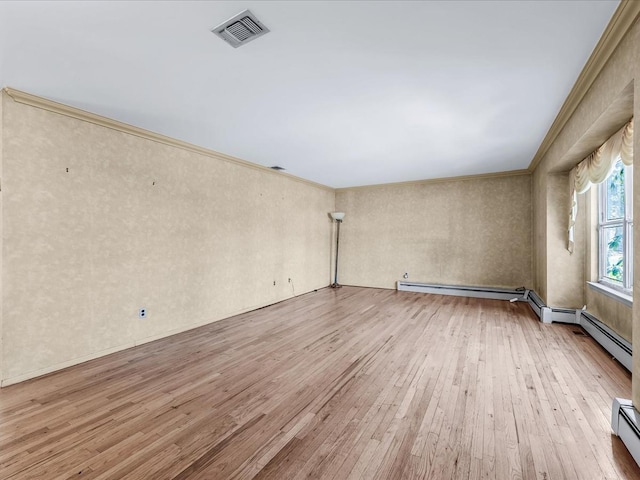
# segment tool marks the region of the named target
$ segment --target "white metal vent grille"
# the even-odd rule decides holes
[[[260,22],[249,10],[245,10],[214,28],[212,31],[214,33],[235,48],[245,44],[269,32],[269,29]]]

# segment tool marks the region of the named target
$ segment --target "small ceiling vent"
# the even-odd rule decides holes
[[[212,32],[224,40],[232,46],[236,48],[249,42],[271,31],[257,19],[249,10],[245,10],[219,25],[214,28]]]

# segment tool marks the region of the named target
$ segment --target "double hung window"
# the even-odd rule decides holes
[[[633,176],[632,166],[625,166],[619,157],[612,172],[603,183],[599,184],[599,211],[598,222],[599,244],[599,282],[628,293],[632,291],[633,279],[633,184],[632,186]]]

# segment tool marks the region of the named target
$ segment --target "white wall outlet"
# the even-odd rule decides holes
[[[147,309],[145,308],[140,308],[138,314],[139,318],[145,318],[147,315]]]
[[[405,272],[403,276],[404,279],[408,279],[409,277],[409,276],[408,272]]]

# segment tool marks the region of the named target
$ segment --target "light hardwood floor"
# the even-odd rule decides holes
[[[590,338],[580,335],[580,327],[540,324],[526,304],[346,287],[339,290],[326,289],[90,362],[0,391],[0,478],[5,479],[299,479],[303,478],[368,479],[519,479],[639,479],[640,471],[620,441],[610,433],[610,410],[613,396],[630,397],[630,375]]]

